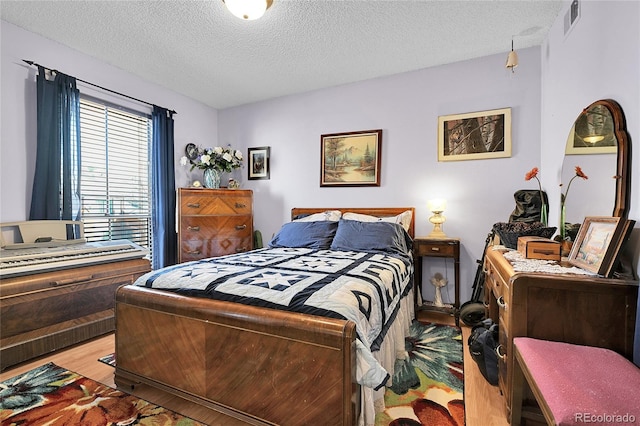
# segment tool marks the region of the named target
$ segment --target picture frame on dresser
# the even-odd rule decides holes
[[[632,227],[631,221],[618,217],[594,217],[585,218],[577,234],[568,258],[569,263],[587,271],[607,277],[611,275],[621,249]]]

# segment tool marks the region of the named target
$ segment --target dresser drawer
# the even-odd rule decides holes
[[[181,242],[181,261],[183,262],[237,253],[245,252],[252,249],[252,236],[248,237],[242,238],[202,239],[185,240]]]
[[[202,239],[206,239],[226,237],[247,237],[252,235],[252,216],[248,215],[238,215],[236,216],[184,216],[181,221],[180,226],[180,235],[182,240]]]
[[[439,242],[426,242],[422,240],[417,244],[415,246],[415,252],[416,256],[423,256],[434,257],[432,256],[454,257],[456,253],[457,246],[454,244],[450,244]]]
[[[182,216],[199,215],[247,215],[252,213],[252,198],[250,194],[245,191],[241,192],[236,190],[225,191],[225,190],[215,190],[213,195],[211,191],[183,195],[180,200],[180,211]],[[214,193],[218,191],[221,191],[218,195]]]

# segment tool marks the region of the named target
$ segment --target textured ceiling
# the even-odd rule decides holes
[[[561,0],[509,1],[358,0],[276,0],[261,20],[243,21],[229,14],[221,0],[195,1],[16,1],[1,0],[0,5],[1,19],[58,42],[216,108],[225,108],[267,99],[504,52],[510,51],[512,34],[516,50],[541,44],[562,7]]]

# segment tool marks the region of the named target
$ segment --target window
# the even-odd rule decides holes
[[[152,129],[150,116],[104,103],[91,98],[81,97],[80,106],[81,149],[81,184],[82,216],[85,226],[85,236],[88,241],[99,241],[121,239],[127,239],[151,250],[151,239],[150,160],[149,155],[151,143]]]

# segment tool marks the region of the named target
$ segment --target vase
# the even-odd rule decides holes
[[[220,171],[213,169],[205,169],[204,172],[203,179],[205,188],[217,189],[220,188]]]
[[[542,203],[541,208],[541,217],[540,221],[545,227],[548,226],[548,206],[545,204],[547,203]]]
[[[561,241],[565,240],[566,235],[566,231],[565,216],[566,218],[565,204],[563,203],[561,204],[560,217],[560,227],[559,232],[561,239]]]

